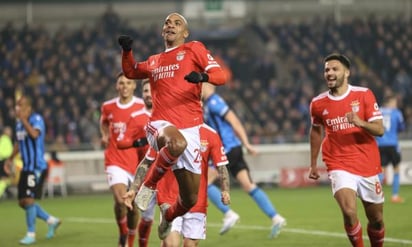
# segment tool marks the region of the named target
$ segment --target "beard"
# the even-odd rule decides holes
[[[341,76],[336,78],[335,82],[332,84],[331,82],[331,85],[328,81],[328,88],[333,91],[334,90],[335,90],[342,86],[344,81],[344,77],[343,75]]]

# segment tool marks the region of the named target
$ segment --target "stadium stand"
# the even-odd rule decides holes
[[[412,135],[412,42],[409,38],[412,34],[411,22],[400,17],[378,17],[371,15],[363,18],[351,17],[339,22],[330,17],[309,19],[304,21],[278,21],[274,19],[266,23],[250,22],[223,38],[208,38],[200,33],[191,38],[201,38],[213,52],[219,55],[232,70],[233,78],[227,85],[218,89],[242,119],[255,144],[276,143],[293,143],[306,141],[309,126],[308,104],[313,95],[324,89],[320,60],[325,54],[335,51],[343,52],[353,59],[352,82],[357,85],[364,85],[372,88],[380,101],[386,95],[393,92],[397,94],[407,123],[407,129],[403,137],[409,139]],[[85,25],[78,28],[69,28],[63,25],[52,31],[41,25],[15,25],[11,20],[0,28],[0,126],[13,125],[14,118],[13,101],[15,90],[24,90],[35,99],[36,109],[44,115],[47,123],[47,144],[55,150],[91,150],[100,149],[98,125],[100,102],[115,95],[112,85],[115,74],[120,70],[119,57],[120,51],[115,38],[120,34],[127,33],[135,37],[136,55],[143,58],[161,49],[162,45],[158,38],[159,26],[149,25],[135,29],[119,14],[111,12],[103,14],[95,20],[95,26]]]
[[[275,148],[265,147],[259,159],[253,162],[252,172],[255,180],[259,182],[279,181],[281,166],[298,167],[307,165],[307,137],[309,125],[309,102],[314,95],[325,89],[322,74],[322,58],[328,53],[336,51],[348,54],[354,64],[351,77],[354,84],[367,86],[373,89],[380,102],[386,94],[396,93],[408,128],[401,136],[403,140],[412,139],[412,40],[411,16],[407,10],[402,14],[403,1],[394,2],[381,0],[374,1],[373,8],[364,0],[356,0],[356,5],[341,7],[342,14],[337,15],[332,6],[319,5],[321,1],[313,0],[279,1],[260,0],[256,1],[246,1],[252,14],[241,22],[228,19],[229,25],[221,29],[217,28],[219,23],[206,23],[203,16],[193,23],[191,38],[202,40],[232,71],[232,80],[217,90],[233,108],[244,124],[254,144],[286,144]],[[157,1],[117,1],[114,10],[97,1],[79,6],[81,1],[71,4],[37,0],[32,7],[36,21],[29,25],[30,16],[21,17],[21,3],[26,1],[15,0],[9,2],[16,5],[0,5],[0,127],[14,125],[14,96],[24,90],[33,97],[36,109],[44,115],[47,127],[47,149],[62,152],[61,158],[66,161],[68,191],[107,191],[103,167],[98,125],[100,103],[116,94],[113,88],[114,77],[120,70],[120,49],[117,43],[118,35],[127,33],[135,38],[134,48],[136,57],[144,58],[164,48],[159,37],[159,23],[154,22],[164,17],[164,11],[186,1],[159,1],[161,6],[150,6]],[[405,161],[410,162],[409,151],[405,150]]]

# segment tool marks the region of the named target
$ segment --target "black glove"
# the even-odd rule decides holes
[[[204,82],[208,82],[209,78],[208,74],[204,73],[196,72],[197,71],[192,71],[183,78],[189,82],[194,83]]]
[[[133,143],[133,147],[142,147],[148,144],[147,138],[142,138],[135,140]]]
[[[130,51],[132,47],[133,41],[133,40],[130,36],[126,35],[121,35],[120,37],[119,35],[118,42],[124,51]]]

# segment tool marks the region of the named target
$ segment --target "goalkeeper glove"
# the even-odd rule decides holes
[[[119,35],[118,42],[124,51],[130,51],[132,47],[133,41],[133,40],[130,36],[126,35],[121,35],[120,37]]]
[[[207,73],[202,73],[194,71],[192,71],[183,78],[189,82],[193,83],[206,82],[209,80],[209,77]]]

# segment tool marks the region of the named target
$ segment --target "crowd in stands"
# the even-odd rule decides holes
[[[352,84],[370,87],[381,101],[386,94],[397,93],[408,127],[405,137],[412,137],[412,39],[412,25],[402,19],[369,17],[365,19],[351,19],[339,24],[330,19],[316,19],[299,23],[274,21],[265,25],[253,23],[246,25],[236,38],[226,42],[205,41],[212,52],[221,58],[232,71],[231,81],[226,85],[218,88],[218,92],[226,99],[240,117],[245,125],[253,143],[286,143],[307,141],[307,136],[310,125],[309,104],[312,97],[325,90],[323,75],[323,57],[332,52],[342,52],[352,59],[353,66],[351,79]],[[0,129],[6,126],[14,126],[14,98],[17,93],[25,92],[31,96],[36,110],[44,115],[47,127],[46,141],[50,149],[61,151],[72,149],[100,149],[99,118],[100,105],[104,101],[115,96],[115,75],[121,70],[120,59],[120,49],[116,38],[121,34],[128,34],[135,38],[133,49],[137,60],[146,58],[151,54],[162,51],[163,45],[158,24],[134,29],[114,12],[107,12],[92,26],[71,29],[64,26],[53,32],[40,25],[17,27],[10,22],[0,28]],[[246,32],[250,35],[241,35]]]

